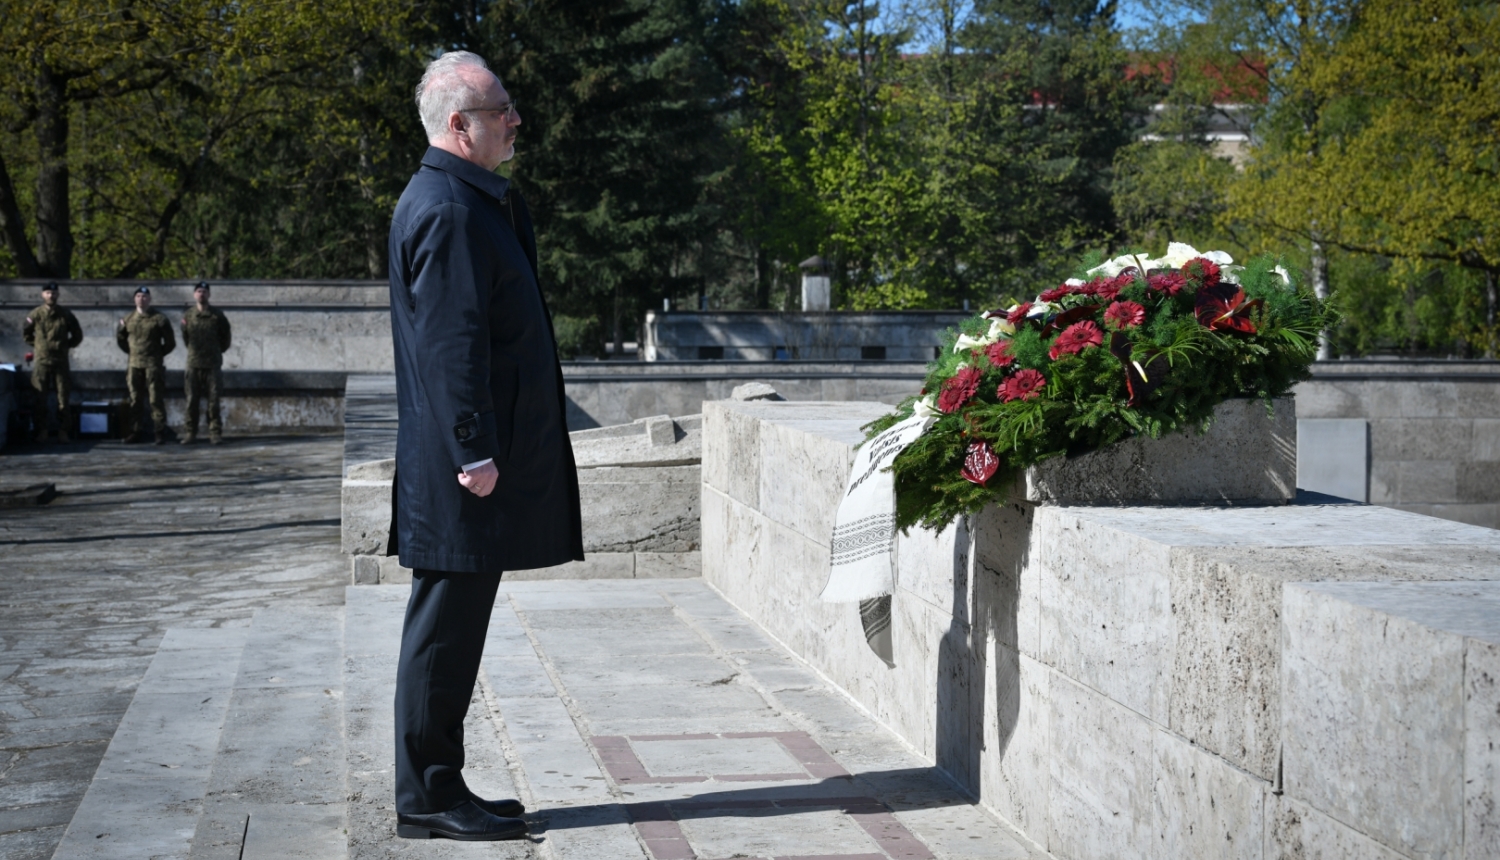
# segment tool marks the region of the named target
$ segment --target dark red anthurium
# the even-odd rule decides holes
[[[998,470],[1000,460],[988,443],[982,440],[977,440],[969,444],[961,473],[962,477],[974,484],[985,486]]]
[[[1213,330],[1241,332],[1247,334],[1255,334],[1257,329],[1250,317],[1250,312],[1262,304],[1260,300],[1248,301],[1242,288],[1226,281],[1202,288],[1197,294],[1194,313],[1201,324]]]

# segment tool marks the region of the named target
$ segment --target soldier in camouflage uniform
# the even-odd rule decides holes
[[[180,443],[185,445],[195,442],[199,423],[199,400],[206,395],[208,408],[207,424],[211,444],[219,444],[222,440],[222,425],[220,405],[223,354],[231,345],[231,327],[224,313],[210,304],[210,284],[200,281],[193,290],[196,306],[188,310],[181,321],[183,338],[187,351],[185,383],[186,403],[186,428]]]
[[[164,444],[166,440],[165,385],[164,357],[175,349],[176,339],[168,318],[151,308],[151,293],[145,286],[138,288],[134,296],[136,311],[120,321],[117,331],[117,346],[129,354],[128,381],[131,432],[124,441],[132,444],[142,440],[142,412],[149,398],[155,433],[155,444]]]
[[[55,391],[57,403],[58,440],[69,440],[71,379],[68,352],[80,344],[83,336],[79,322],[73,313],[58,304],[59,287],[54,281],[42,287],[43,304],[30,312],[23,326],[24,341],[33,347],[32,383],[38,394],[38,406],[34,438],[41,440],[47,437],[48,395]]]

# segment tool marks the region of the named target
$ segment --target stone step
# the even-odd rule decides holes
[[[348,833],[348,857],[352,860],[400,857],[442,857],[533,858],[531,842],[468,843],[445,840],[406,840],[395,837],[393,766],[394,745],[393,704],[402,619],[409,587],[396,585],[347,587],[344,626],[344,710],[347,763]],[[464,729],[466,757],[464,776],[470,788],[480,795],[494,798],[519,796],[483,689],[477,689]]]
[[[175,629],[167,631],[56,851],[55,860],[187,857],[209,785],[211,769],[229,708],[240,657],[250,633],[246,628],[224,629]]]
[[[191,860],[341,860],[346,856],[345,769],[343,702],[343,608],[336,605],[260,609],[254,616],[234,684],[190,855]]]

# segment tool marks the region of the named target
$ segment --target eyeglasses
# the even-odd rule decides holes
[[[501,106],[497,108],[478,108],[461,109],[457,112],[484,112],[500,114],[504,118],[510,118],[517,112],[517,100],[513,99],[506,102]]]

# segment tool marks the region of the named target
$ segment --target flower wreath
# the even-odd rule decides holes
[[[1025,302],[976,316],[949,333],[939,359],[931,365],[921,394],[865,428],[870,437],[916,414],[934,422],[893,461],[898,527],[938,528],[993,501],[1002,501],[1018,471],[1053,457],[1085,453],[1135,435],[1153,438],[1187,427],[1206,429],[1218,404],[1232,397],[1254,396],[1269,402],[1309,376],[1320,333],[1335,321],[1329,307],[1295,283],[1289,271],[1269,256],[1239,266],[1223,251],[1202,252],[1174,242],[1161,259],[1129,254],[1092,266],[1087,261],[1078,276]]]

